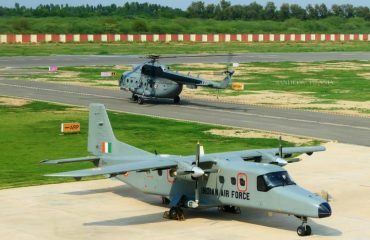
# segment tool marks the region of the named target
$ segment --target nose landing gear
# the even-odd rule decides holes
[[[301,227],[300,225],[297,229],[297,234],[300,236],[307,236],[311,235],[312,231],[311,227],[308,225],[307,224],[307,217],[301,217],[302,222]]]

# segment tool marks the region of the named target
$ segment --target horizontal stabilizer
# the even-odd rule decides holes
[[[106,175],[110,175],[114,176],[120,174],[131,171],[142,171],[158,169],[166,169],[177,166],[177,162],[170,160],[159,160],[157,161],[145,161],[126,163],[107,166],[103,167],[88,169],[74,171],[51,174],[44,175],[46,176],[59,177],[71,177],[78,178],[91,176]]]
[[[83,162],[89,161],[92,162],[97,162],[101,159],[99,157],[93,156],[88,156],[88,157],[70,158],[66,159],[48,160],[44,160],[39,163],[44,164],[62,164],[66,163]]]

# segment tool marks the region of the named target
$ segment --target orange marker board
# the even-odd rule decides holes
[[[242,83],[238,83],[236,82],[231,84],[233,85],[231,86],[233,90],[244,90],[244,84]]]
[[[62,123],[61,126],[61,132],[64,133],[75,133],[80,132],[80,123]]]

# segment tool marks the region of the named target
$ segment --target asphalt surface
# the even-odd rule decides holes
[[[114,65],[121,64],[136,64],[144,62],[143,56],[137,55],[58,55],[53,56],[27,56],[5,57],[0,57],[0,67],[22,68],[53,65],[62,66]],[[321,52],[319,53],[249,53],[233,54],[231,61],[240,63],[249,62],[268,62],[291,61],[305,62],[316,61],[343,60],[370,60],[370,52]],[[221,63],[229,61],[229,56],[226,54],[202,55],[203,54],[193,55],[161,55],[163,56],[172,58],[164,58],[160,61],[165,64],[174,63]]]
[[[215,102],[200,101],[188,99],[183,99],[180,105],[175,105],[170,101],[147,102],[143,105],[139,105],[130,101],[130,94],[122,91],[80,86],[31,81],[13,80],[0,80],[0,95],[11,96],[83,106],[87,107],[90,103],[96,102],[105,104],[108,109],[139,114],[156,116],[229,126],[264,130],[311,137],[315,138],[335,140],[339,142],[370,146],[370,118],[365,118],[348,116],[288,109],[281,109],[259,106],[230,104]]]

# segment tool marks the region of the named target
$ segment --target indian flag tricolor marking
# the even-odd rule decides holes
[[[102,153],[111,153],[112,151],[112,143],[110,142],[102,142],[101,148]]]

